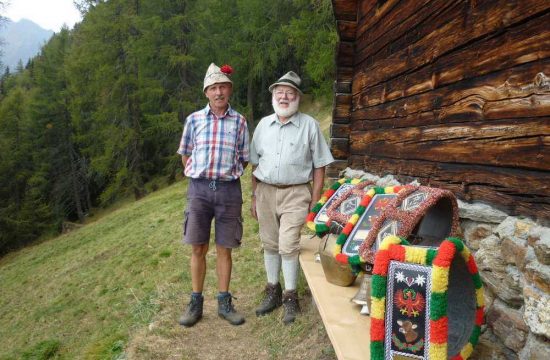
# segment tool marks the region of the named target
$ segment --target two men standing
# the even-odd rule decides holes
[[[182,157],[185,173],[191,180],[188,191],[184,227],[184,241],[192,246],[191,269],[193,292],[186,311],[179,321],[181,325],[192,326],[201,319],[203,303],[202,293],[206,269],[206,256],[209,246],[211,220],[215,218],[215,236],[217,256],[216,268],[218,277],[218,315],[234,325],[244,324],[244,317],[235,311],[229,289],[232,265],[231,250],[239,246],[242,235],[242,194],[239,180],[249,160],[254,166],[252,181],[252,214],[259,222],[267,279],[264,301],[256,311],[257,316],[264,315],[284,304],[284,324],[294,322],[299,306],[296,291],[299,264],[298,260],[300,233],[308,211],[320,198],[326,165],[334,161],[316,120],[298,111],[301,94],[301,79],[293,72],[288,72],[269,88],[275,113],[262,119],[256,128],[249,152],[248,131],[245,118],[230,107],[229,101],[232,91],[232,83],[228,76],[231,69],[225,66],[220,68],[211,63],[204,80],[204,91],[209,103],[205,108],[192,114],[187,118],[178,152]],[[282,268],[285,288],[284,294],[278,279]]]

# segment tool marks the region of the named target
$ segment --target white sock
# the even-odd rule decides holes
[[[275,285],[279,283],[279,274],[281,270],[281,257],[279,253],[270,251],[264,249],[264,261],[267,277],[268,283]]]
[[[299,263],[298,254],[290,255],[291,256],[286,255],[282,256],[282,268],[285,286],[285,290],[296,290],[297,286],[297,282],[298,274]]]

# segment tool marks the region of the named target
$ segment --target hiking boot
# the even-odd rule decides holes
[[[296,290],[286,290],[283,294],[282,298],[284,311],[283,322],[286,325],[291,324],[295,319],[298,312],[300,312],[300,306],[299,308],[298,298]]]
[[[244,316],[236,312],[232,303],[232,298],[235,298],[230,294],[224,296],[218,296],[218,315],[222,318],[226,320],[233,325],[242,325],[245,321]]]
[[[191,296],[191,299],[184,314],[183,314],[179,320],[179,324],[186,327],[190,327],[194,325],[202,318],[203,312],[203,303],[204,299],[202,295],[200,296]]]
[[[257,316],[265,315],[271,312],[282,305],[282,289],[280,283],[278,283],[275,285],[268,283],[265,289],[265,295],[263,300],[259,307],[255,311]]]

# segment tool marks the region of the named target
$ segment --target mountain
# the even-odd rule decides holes
[[[1,46],[2,54],[0,59],[3,69],[8,65],[12,71],[16,68],[20,58],[25,65],[27,60],[38,54],[43,44],[53,35],[53,31],[44,29],[35,23],[26,19],[22,19],[17,22],[14,22],[8,19],[4,25],[0,28],[0,38],[4,44]]]

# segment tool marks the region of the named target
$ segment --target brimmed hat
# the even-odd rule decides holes
[[[272,92],[274,87],[275,87],[279,85],[289,86],[295,89],[301,94],[303,94],[302,90],[300,88],[301,83],[301,79],[295,72],[291,71],[289,71],[274,83],[273,84],[269,86],[269,91]]]
[[[217,83],[233,83],[228,76],[232,73],[232,68],[227,65],[222,66],[223,70],[219,67],[213,63],[211,63],[207,71],[204,80],[203,92],[210,86]]]

